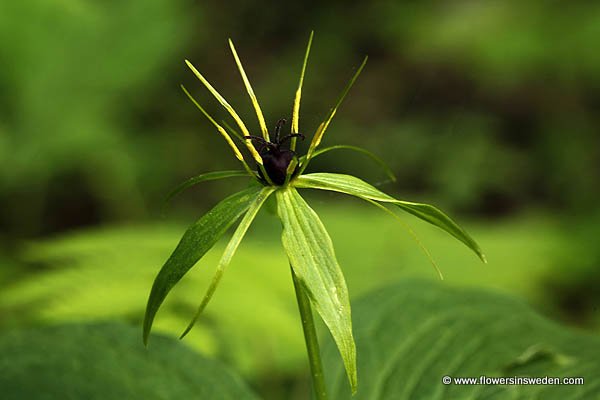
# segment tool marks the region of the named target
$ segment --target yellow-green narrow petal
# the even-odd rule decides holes
[[[262,134],[265,140],[269,141],[269,136],[264,117],[261,109],[251,85],[237,53],[234,45],[231,39],[229,39],[229,44],[236,63],[245,86],[254,108],[257,116]]]
[[[322,138],[330,123],[337,111],[342,102],[349,91],[362,71],[368,59],[368,56],[366,56],[356,72],[350,80],[344,89],[337,101],[335,105],[330,111],[326,119],[321,123],[316,132],[311,142],[307,156],[307,161],[309,161],[313,154],[315,150],[321,142]]]
[[[314,34],[314,31],[311,31],[308,42],[301,71],[298,87],[296,92],[293,107],[292,116],[291,133],[299,133],[299,115],[301,96],[305,72],[310,51]],[[295,150],[296,142],[297,137],[292,137],[290,146],[292,150]]]
[[[236,157],[244,166],[247,171],[252,175],[254,175],[244,159],[242,154],[239,149],[225,129],[214,120],[208,113],[193,97],[182,84],[181,87],[184,92],[193,103],[205,116],[217,129],[219,133],[223,136],[230,147],[233,151]]]
[[[204,77],[188,60],[184,60],[190,69],[218,101],[229,113],[233,118],[241,129],[243,136],[249,136],[250,134],[246,126],[239,116],[233,108]],[[247,139],[245,142],[248,149],[252,155],[256,162],[262,165],[262,159],[253,145],[251,140]]]

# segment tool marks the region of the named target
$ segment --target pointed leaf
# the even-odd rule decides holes
[[[318,216],[302,198],[294,188],[290,187],[277,192],[278,213],[283,225],[282,243],[294,271],[305,289],[313,305],[329,329],[337,345],[343,360],[353,393],[356,389],[357,384],[356,365],[356,353],[352,331],[350,306],[347,288],[342,272],[337,262],[332,242],[328,234]]]
[[[395,182],[396,178],[393,172],[389,166],[379,157],[373,153],[368,150],[361,147],[350,145],[335,145],[323,148],[322,148],[315,151],[312,156],[313,159],[318,156],[333,150],[337,150],[344,149],[355,151],[364,154],[380,166],[385,173],[389,178],[391,182]],[[302,162],[306,159],[306,155],[300,157],[300,162]]]
[[[272,187],[264,187],[259,194],[253,201],[229,242],[220,260],[210,285],[194,317],[180,337],[183,338],[191,329],[211,299],[218,285],[226,267],[228,266],[245,234],[263,204],[276,188]]]
[[[315,173],[299,176],[294,182],[294,186],[301,188],[309,188],[341,192],[361,198],[387,203],[391,203],[396,205],[405,211],[444,230],[462,242],[475,252],[483,262],[486,262],[485,257],[477,243],[456,223],[440,210],[435,207],[428,204],[410,202],[398,200],[382,192],[371,185],[356,177],[349,175],[329,173]]]
[[[295,96],[293,107],[291,129],[291,133],[299,133],[299,115],[301,96],[302,88],[308,59],[311,47],[314,34],[314,31],[311,31],[305,54],[300,76],[298,87]],[[290,145],[291,150],[295,150],[297,137],[292,137]]]
[[[144,343],[147,344],[148,338],[154,318],[160,306],[170,291],[174,286],[241,216],[250,206],[260,194],[261,188],[257,186],[253,186],[223,200],[201,218],[186,231],[179,243],[156,277],[149,296],[144,319],[143,330]]]
[[[197,176],[190,178],[179,185],[170,192],[165,199],[163,208],[176,196],[183,191],[190,187],[202,182],[206,181],[222,179],[232,177],[248,177],[248,173],[245,171],[216,171],[218,172],[213,172],[201,174]]]
[[[263,136],[265,140],[269,141],[269,136],[264,117],[262,111],[258,102],[255,94],[250,83],[240,60],[234,45],[231,39],[229,39],[229,44],[243,81],[256,113]]]
[[[250,134],[247,128],[244,123],[236,112],[233,108],[204,77],[188,60],[185,60],[186,64],[190,69],[211,93],[217,100],[228,112],[233,118],[236,122],[240,128],[244,136],[249,136]],[[254,147],[251,140],[246,140],[246,145],[253,157],[257,163],[262,164],[262,159]]]

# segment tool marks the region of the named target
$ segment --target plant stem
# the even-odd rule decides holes
[[[297,300],[301,318],[312,378],[313,385],[317,400],[328,400],[322,365],[321,360],[320,349],[311,307],[310,300],[306,292],[302,286],[291,265],[290,266]]]

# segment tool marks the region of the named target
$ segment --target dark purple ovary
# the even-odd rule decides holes
[[[263,161],[263,165],[266,172],[273,183],[280,186],[285,183],[287,169],[294,156],[294,152],[290,150],[280,150],[277,148],[272,147],[270,148],[266,148],[260,154]],[[264,179],[262,172],[259,168],[259,175]]]

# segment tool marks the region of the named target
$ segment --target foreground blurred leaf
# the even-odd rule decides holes
[[[15,273],[0,276],[0,328],[5,330],[8,326],[117,319],[141,324],[150,286],[156,276],[157,266],[166,261],[187,226],[162,222],[153,224],[113,226],[74,231],[24,244],[17,264],[12,267],[5,260],[0,271]],[[284,377],[296,376],[306,369],[306,357],[302,332],[298,327],[298,310],[286,263],[287,259],[280,246],[264,246],[281,240],[280,223],[277,218],[257,218],[228,268],[236,269],[219,287],[219,294],[187,337],[185,344],[208,356],[218,356],[250,379],[271,376],[274,367]],[[549,277],[564,276],[574,268],[555,264],[558,257],[570,256],[572,263],[580,262],[583,252],[571,253],[564,247],[569,243],[562,233],[564,228],[547,217],[521,215],[518,219],[498,221],[493,227],[482,222],[468,221],[474,233],[484,245],[491,261],[489,268],[478,268],[478,260],[453,243],[453,238],[430,224],[420,224],[419,233],[421,240],[442,252],[447,282],[475,286],[484,286],[511,292],[547,309],[559,298],[554,287],[540,283]],[[351,298],[406,276],[434,277],[421,253],[410,238],[402,233],[396,222],[380,211],[342,198],[336,205],[319,204],[317,210],[336,246],[336,253],[350,291]],[[153,331],[176,338],[198,306],[199,288],[206,287],[227,243],[223,237],[168,295],[153,325]],[[257,309],[264,310],[259,319],[254,315]]]
[[[66,325],[14,331],[0,335],[0,387],[2,391],[2,399],[28,400],[47,399],[116,399],[148,400],[157,399],[257,399],[240,379],[232,374],[220,364],[202,357],[175,340],[157,336],[152,349],[146,350],[139,341],[139,332],[137,328],[121,324]]]
[[[482,261],[486,261],[484,256],[478,244],[463,229],[440,210],[433,206],[427,204],[410,202],[398,200],[382,192],[371,185],[354,176],[341,174],[327,173],[314,173],[300,176],[295,181],[295,186],[301,188],[309,188],[335,191],[374,201],[391,203],[396,205],[405,211],[444,230],[465,244],[479,256]]]
[[[342,272],[337,262],[332,242],[317,214],[311,209],[294,188],[277,191],[278,212],[283,224],[282,242],[292,267],[301,284],[306,291],[313,305],[329,329],[338,347],[345,366],[352,390],[356,389],[357,382],[356,373],[356,351],[352,334],[352,328],[350,306],[347,288]]]
[[[257,186],[253,186],[223,200],[208,212],[189,228],[181,239],[177,247],[161,269],[155,280],[148,300],[143,327],[143,342],[147,344],[148,338],[155,315],[168,293],[173,287],[219,239],[238,219],[250,206],[256,199],[262,189]]]
[[[600,372],[600,340],[596,337],[570,331],[540,316],[524,304],[507,297],[477,290],[456,289],[440,284],[410,280],[373,292],[354,304],[355,334],[359,353],[360,389],[354,399],[432,400],[441,399],[505,399],[526,400],[530,399],[559,400],[600,398],[600,387],[594,381]],[[496,385],[444,385],[441,378],[447,375],[451,377],[509,377],[520,376],[585,377],[585,385]],[[328,343],[325,352],[326,365],[330,373],[330,391],[335,399],[350,399],[343,370],[337,359],[334,343]]]

